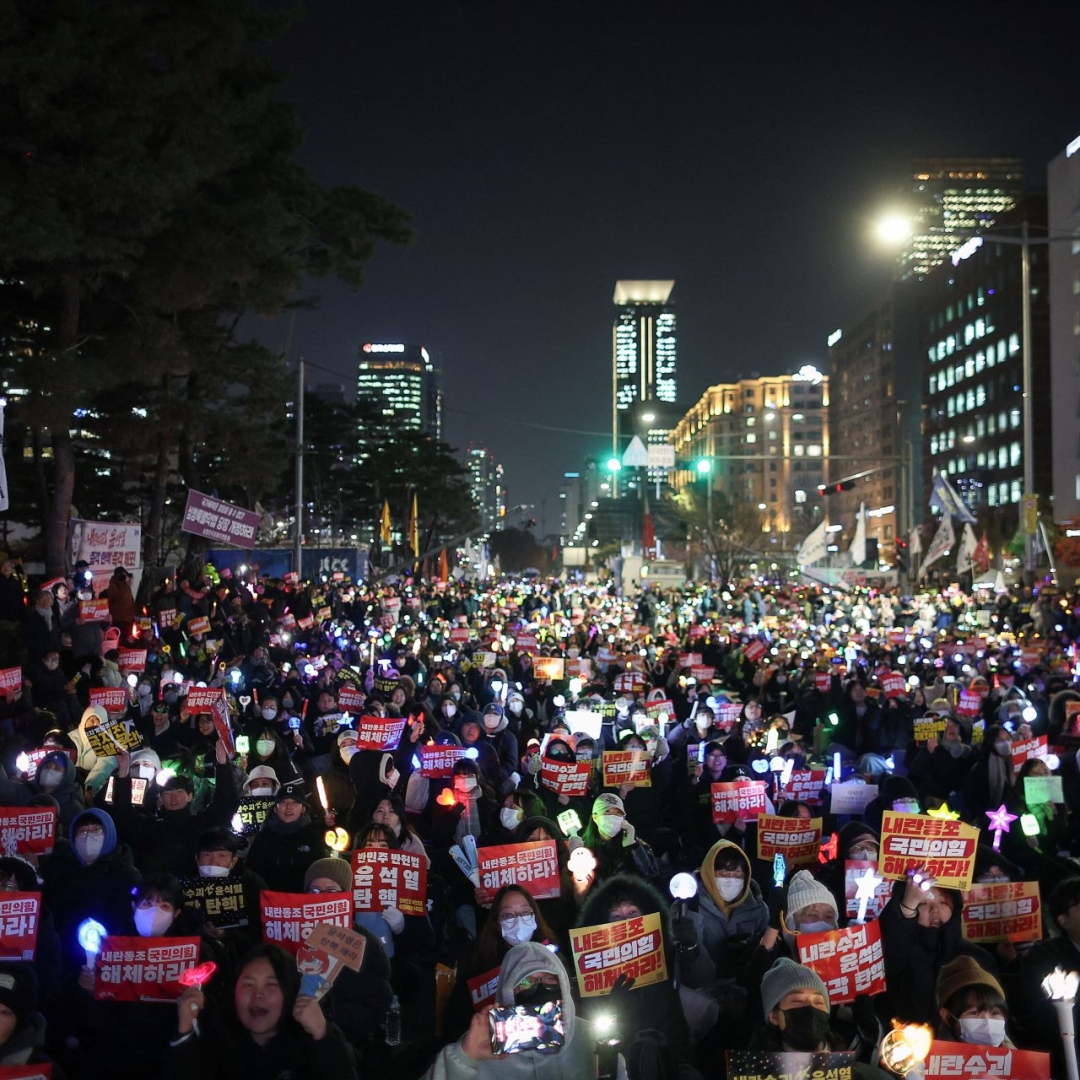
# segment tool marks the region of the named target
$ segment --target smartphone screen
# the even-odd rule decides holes
[[[493,1052],[509,1054],[532,1050],[542,1053],[552,1052],[564,1045],[564,1034],[561,1001],[555,1001],[536,1006],[519,1005],[493,1008],[489,1014]]]

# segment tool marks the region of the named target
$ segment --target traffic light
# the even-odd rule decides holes
[[[820,497],[824,497],[853,489],[855,485],[855,480],[847,480],[829,484],[819,484],[817,488]]]
[[[907,573],[909,562],[909,546],[907,541],[899,538],[897,538],[895,542],[896,559],[897,569],[902,573]]]

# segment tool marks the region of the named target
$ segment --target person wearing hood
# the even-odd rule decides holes
[[[760,997],[765,1023],[754,1035],[750,1048],[768,1052],[807,1053],[847,1050],[844,1039],[832,1031],[830,1001],[827,986],[815,972],[786,957],[775,960],[760,982]],[[867,1063],[856,1060],[851,1064],[852,1074],[860,1080],[888,1080],[889,1074]]]
[[[846,924],[846,893],[845,862],[850,861],[878,863],[880,840],[878,832],[862,821],[850,820],[839,830],[836,856],[819,869],[818,878],[831,892],[837,904],[841,924]]]
[[[78,783],[75,766],[67,752],[57,750],[46,754],[40,763],[33,786],[40,792],[53,798],[59,807],[59,824],[68,829],[75,817],[85,809],[84,795]]]
[[[67,964],[79,967],[86,956],[77,941],[77,927],[84,918],[94,918],[108,928],[122,926],[130,913],[130,890],[142,881],[142,874],[136,869],[130,848],[118,842],[116,829],[112,817],[103,810],[90,807],[74,819],[68,832],[70,843],[57,845],[53,853],[42,859],[41,868],[43,902],[52,910]]]
[[[492,747],[499,761],[501,780],[498,790],[503,793],[515,789],[520,782],[520,775],[517,771],[518,767],[518,745],[517,738],[508,728],[508,719],[501,705],[491,702],[484,707],[481,718],[484,734],[484,741]]]
[[[283,786],[278,789],[274,808],[253,840],[247,862],[250,870],[264,879],[269,889],[286,892],[302,892],[306,869],[314,862],[330,855],[324,839],[325,827],[320,820],[312,818],[305,793],[299,786]]]
[[[692,1066],[693,1056],[689,1030],[677,987],[678,981],[686,980],[688,985],[698,985],[703,982],[710,966],[697,943],[695,926],[689,916],[671,920],[669,902],[657,889],[634,874],[619,874],[602,883],[586,900],[578,916],[578,927],[593,926],[656,914],[661,915],[661,927],[668,977],[662,981],[635,988],[617,986],[607,995],[585,999],[581,1005],[581,1016],[586,1020],[613,1013],[617,1018],[617,1032],[621,1038],[631,1080],[638,1076],[637,1063],[658,1054],[672,1074],[677,1067],[680,1076],[690,1078],[698,1075]]]
[[[0,1069],[16,1068],[37,1065],[50,1065],[52,1080],[64,1080],[64,1073],[42,1049],[46,1040],[46,1020],[37,1010],[38,988],[34,970],[29,964],[0,962]]]
[[[958,720],[946,715],[944,732],[941,739],[930,738],[912,758],[909,768],[910,776],[925,797],[947,801],[951,794],[964,786],[964,782],[976,760],[972,747],[963,741],[963,730]]]
[[[594,800],[590,817],[581,836],[584,845],[591,850],[596,860],[594,886],[617,874],[624,873],[637,874],[647,882],[655,884],[659,879],[659,864],[649,845],[636,837],[636,829],[627,817],[622,799],[612,792],[603,792]]]
[[[486,1006],[473,1016],[469,1029],[461,1039],[441,1050],[421,1080],[580,1080],[596,1074],[595,1033],[587,1026],[583,1029],[574,1003],[568,975],[560,960],[543,945],[530,941],[512,947],[506,954],[500,967],[496,1002],[497,1006],[538,1005],[557,1000],[561,1003],[564,1038],[563,1047],[544,1054],[532,1050],[496,1057],[492,1049],[489,1016],[492,1006]]]
[[[29,965],[34,971],[43,1007],[48,1011],[57,1006],[61,999],[64,964],[62,950],[53,915],[48,905],[42,903],[39,910],[38,932],[33,958]],[[19,856],[0,856],[0,898],[11,892],[40,892],[41,882],[34,867],[25,859]]]

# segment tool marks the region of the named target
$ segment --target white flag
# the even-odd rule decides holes
[[[859,566],[865,562],[867,557],[866,548],[866,527],[865,504],[860,503],[853,540],[849,548],[849,552],[853,566]]]
[[[4,406],[0,403],[0,512],[9,510],[9,496],[8,483],[3,453],[4,435]]]
[[[945,514],[932,540],[925,559],[920,569],[920,576],[924,574],[927,568],[933,563],[947,554],[955,544],[955,536],[951,515]]]
[[[919,527],[914,527],[911,532],[909,539],[909,556],[913,565],[915,560],[922,552],[921,533]]]
[[[971,524],[965,524],[958,551],[957,574],[971,572],[973,568],[973,557],[978,544]]]
[[[823,558],[827,555],[828,537],[826,521],[822,521],[804,540],[796,556],[797,562],[800,566],[806,566]]]

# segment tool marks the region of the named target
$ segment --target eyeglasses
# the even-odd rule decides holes
[[[102,837],[106,834],[104,828],[100,826],[92,826],[79,830],[76,836],[85,836]]]
[[[548,986],[558,986],[558,976],[553,974],[543,973],[525,977],[514,987],[514,993],[526,993],[541,985]]]
[[[522,920],[533,918],[533,913],[530,909],[529,911],[514,913],[504,913],[499,918],[499,922],[504,926],[514,926]]]

